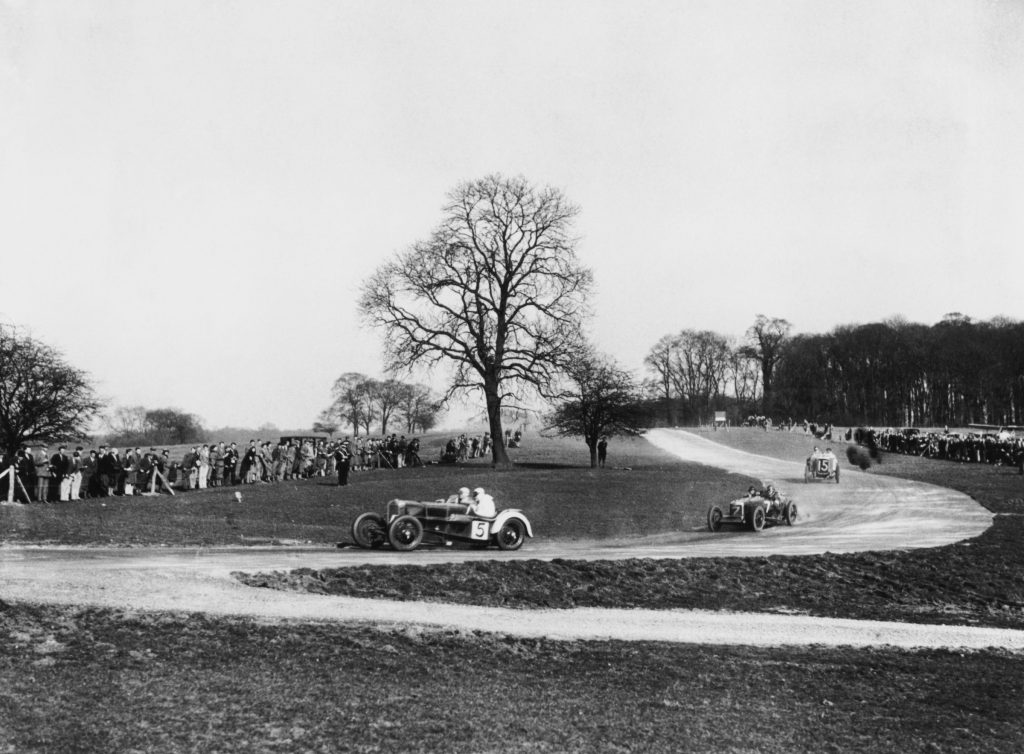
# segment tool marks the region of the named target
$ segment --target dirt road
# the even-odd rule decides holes
[[[366,563],[436,563],[500,557],[523,559],[577,558],[581,559],[664,558],[798,554],[939,546],[977,535],[990,525],[992,516],[964,495],[945,489],[843,469],[842,485],[803,484],[801,465],[731,450],[686,432],[659,430],[648,433],[649,441],[681,457],[770,480],[799,497],[801,518],[797,527],[766,530],[760,534],[684,532],[652,538],[597,542],[531,541],[517,553],[432,549],[403,554],[333,548],[213,549],[0,547],[0,598],[38,603],[91,605],[146,611],[180,611],[242,616],[268,621],[295,620],[337,621],[390,625],[404,624],[564,639],[658,640],[671,642],[762,645],[786,644],[979,648],[996,646],[1024,652],[1024,631],[811,618],[805,616],[640,610],[513,610],[309,595],[244,587],[230,577],[230,573],[344,566]]]

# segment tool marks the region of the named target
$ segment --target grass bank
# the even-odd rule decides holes
[[[348,487],[338,487],[335,479],[325,477],[272,484],[244,485],[154,497],[116,497],[68,503],[0,506],[0,542],[46,542],[75,545],[181,545],[186,546],[245,545],[295,541],[328,544],[348,540],[351,521],[366,510],[383,511],[386,501],[395,497],[430,500],[452,494],[460,487],[483,487],[493,494],[500,507],[522,507],[537,530],[554,539],[593,539],[650,535],[698,526],[710,502],[726,497],[755,480],[680,461],[639,438],[616,442],[611,452],[612,466],[598,470],[589,469],[589,454],[583,442],[527,436],[523,447],[510,450],[517,465],[511,470],[494,470],[486,458],[453,465],[429,465],[421,468],[387,469],[352,473]],[[434,457],[446,438],[437,435],[424,443],[424,458]]]

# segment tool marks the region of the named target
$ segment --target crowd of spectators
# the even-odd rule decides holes
[[[1008,433],[997,434],[991,433],[951,432],[947,429],[940,431],[924,431],[914,428],[877,430],[873,428],[859,428],[848,432],[848,438],[870,449],[964,463],[979,463],[1019,467],[1024,472],[1024,439]]]
[[[180,459],[172,458],[170,449],[118,448],[103,446],[87,451],[80,445],[72,451],[62,444],[52,456],[46,446],[23,447],[11,457],[0,451],[0,472],[13,466],[16,478],[8,474],[0,479],[0,499],[12,498],[26,502],[56,502],[174,490],[185,491],[215,487],[278,482],[316,477],[339,477],[339,483],[345,483],[349,471],[357,472],[423,466],[419,438],[393,434],[376,438],[363,436],[352,439],[282,438],[276,443],[255,438],[241,448],[236,442],[197,444],[186,451]],[[491,437],[486,433],[469,439],[465,434],[449,440],[441,458],[454,446],[454,460],[482,457],[490,451]]]

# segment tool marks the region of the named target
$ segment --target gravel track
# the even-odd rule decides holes
[[[1024,631],[986,628],[818,618],[803,616],[695,611],[614,609],[520,610],[312,595],[246,587],[231,578],[231,573],[392,563],[421,564],[488,559],[593,559],[719,557],[902,549],[939,546],[979,535],[991,524],[992,516],[965,495],[942,488],[879,476],[842,467],[842,484],[803,483],[802,465],[733,450],[684,431],[656,430],[646,434],[650,442],[683,458],[772,481],[798,502],[801,516],[796,527],[777,527],[758,534],[682,532],[651,538],[596,542],[530,541],[520,552],[506,553],[425,548],[410,554],[330,548],[93,548],[9,546],[0,547],[0,598],[42,604],[88,605],[137,611],[203,612],[215,615],[245,616],[262,621],[332,621],[389,626],[413,624],[425,627],[567,639],[645,640],[700,644],[878,646],[980,649],[994,646],[1024,653]]]

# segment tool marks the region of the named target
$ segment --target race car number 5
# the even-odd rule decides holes
[[[473,521],[471,528],[471,539],[478,540],[487,538],[488,534],[488,523],[485,521]]]

